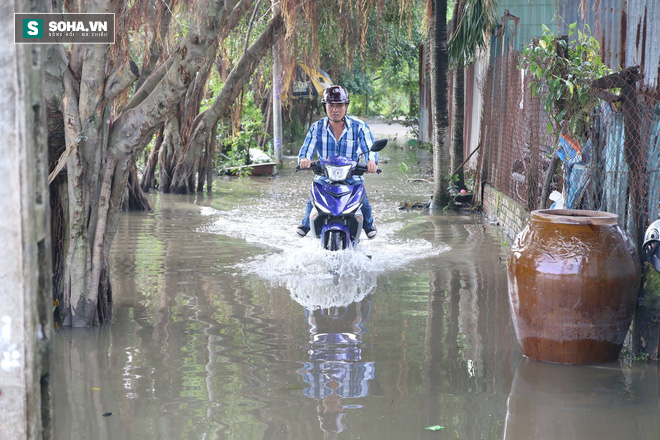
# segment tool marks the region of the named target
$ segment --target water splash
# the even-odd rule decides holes
[[[242,239],[273,251],[239,262],[234,266],[241,272],[255,275],[266,280],[274,287],[285,287],[295,301],[310,309],[344,306],[363,299],[366,295],[375,291],[379,274],[398,269],[418,260],[434,257],[450,249],[445,245],[434,245],[426,240],[401,238],[398,233],[404,226],[400,221],[380,224],[377,240],[363,240],[356,248],[338,252],[333,252],[322,249],[318,241],[308,237],[301,239],[294,232],[297,222],[293,215],[285,212],[261,212],[256,215],[245,215],[245,210],[218,211],[211,208],[203,208],[201,214],[213,218],[205,231]],[[264,218],[271,217],[266,228]]]

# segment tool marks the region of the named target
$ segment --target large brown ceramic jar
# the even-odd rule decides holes
[[[531,219],[515,240],[508,263],[509,299],[516,336],[526,357],[542,361],[570,364],[585,364],[605,362],[617,359],[633,316],[641,273],[640,264],[635,247],[618,224],[618,216],[607,212],[575,210],[540,210],[531,212]]]

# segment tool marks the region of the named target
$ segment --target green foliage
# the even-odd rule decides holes
[[[591,93],[590,86],[592,81],[612,72],[601,60],[599,42],[588,33],[590,28],[586,27],[586,33],[578,29],[574,22],[569,27],[568,39],[555,36],[547,26],[543,25],[543,34],[538,41],[530,44],[524,49],[520,67],[532,75],[534,79],[531,83],[532,96],[542,96],[544,109],[550,118],[548,133],[561,132],[562,126],[576,137],[583,140],[588,127],[591,110],[598,104],[599,100]]]
[[[225,142],[225,153],[220,163],[222,167],[227,168],[253,164],[250,157],[250,148],[257,148],[257,142],[259,137],[264,135],[263,124],[262,120],[258,120],[249,114],[242,124],[240,132],[228,142]],[[250,176],[252,169],[251,167],[246,167],[237,171],[238,177]],[[225,139],[229,138],[226,135]]]
[[[293,118],[290,123],[290,131],[292,139],[299,139],[304,140],[307,133],[308,128],[303,120],[297,118]]]
[[[628,347],[624,347],[621,352],[621,356],[627,361],[631,363],[640,364],[648,363],[650,360],[650,354],[644,351],[642,351],[636,354]]]
[[[410,116],[402,121],[402,125],[408,128],[408,131],[412,138],[419,139],[420,135],[419,128],[419,116],[415,115],[416,116]]]
[[[474,191],[475,175],[474,171],[470,170],[471,169],[466,169],[464,173],[464,183],[468,191]]]
[[[255,102],[252,94],[246,93],[244,97],[241,116],[241,121],[243,126],[247,126],[256,123],[263,124],[264,120],[263,115]],[[256,131],[258,129],[254,128],[252,129]]]
[[[449,194],[453,196],[457,194],[459,190],[457,183],[459,180],[459,175],[457,174],[448,174],[444,176],[446,177],[445,178],[448,182],[448,190]]]
[[[496,15],[497,5],[495,0],[464,0],[461,5],[461,9],[453,10],[456,16],[457,22],[456,28],[449,39],[447,44],[449,61],[450,65],[454,68],[459,65],[467,66],[475,60],[479,52],[487,49],[490,40],[489,36],[489,32],[496,22]]]
[[[406,115],[414,115],[418,110],[419,45],[426,39],[423,33],[423,10],[421,2],[410,2],[411,24],[401,23],[398,11],[390,11],[369,25],[366,36],[366,50],[357,52],[351,63],[347,62],[346,53],[338,49],[334,30],[319,36],[321,66],[328,72],[335,83],[345,85],[351,96],[351,106],[348,113],[367,116],[380,115],[390,118]],[[334,29],[335,24],[324,24],[330,29]]]

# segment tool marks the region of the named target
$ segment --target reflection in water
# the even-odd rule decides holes
[[[361,408],[361,404],[351,400],[368,396],[369,392],[369,381],[374,380],[375,368],[374,361],[363,361],[361,344],[363,335],[366,331],[366,324],[369,317],[371,305],[371,297],[370,296],[347,305],[327,308],[306,309],[306,314],[310,329],[310,340],[308,346],[308,359],[297,372],[301,375],[308,387],[303,390],[304,395],[318,401],[317,408],[320,426],[327,438],[333,438],[346,429],[343,419],[347,409]]]
[[[651,425],[644,426],[642,421],[651,415],[649,402],[644,402],[644,393],[640,388],[640,371],[635,372],[622,368],[617,362],[598,366],[580,366],[552,364],[525,359],[518,366],[507,403],[508,408],[505,429],[505,440],[540,439],[577,439],[584,440],[657,438],[660,421],[656,421]],[[654,369],[656,376],[654,381],[657,392],[657,369]]]

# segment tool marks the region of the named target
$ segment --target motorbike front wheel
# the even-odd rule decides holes
[[[325,249],[332,251],[336,251],[345,249],[346,245],[345,235],[339,231],[329,231],[327,240],[325,244],[326,244]]]

